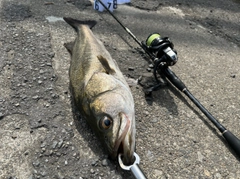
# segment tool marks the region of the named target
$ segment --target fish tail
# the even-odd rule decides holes
[[[93,20],[90,20],[82,21],[71,18],[65,17],[62,18],[70,25],[78,32],[79,30],[79,26],[82,25],[87,25],[90,29],[94,27],[95,26],[97,22]]]

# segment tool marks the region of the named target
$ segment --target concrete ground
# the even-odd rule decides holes
[[[69,80],[68,73],[70,57],[63,44],[72,41],[77,36],[72,28],[63,21],[62,17],[72,17],[78,19],[93,19],[99,21],[92,31],[104,44],[118,64],[125,75],[136,80],[142,75],[146,83],[153,81],[152,74],[148,72],[149,64],[138,46],[130,37],[107,12],[101,13],[93,10],[91,2],[86,0],[47,0],[0,0],[0,175],[0,179],[81,179],[90,178],[133,179],[132,173],[121,170],[117,161],[110,160],[103,150],[101,145],[87,125],[72,108],[69,87]],[[151,0],[132,0],[131,4],[119,6],[114,13],[140,40],[145,40],[150,33],[159,32],[163,37],[168,36],[173,42],[178,53],[179,62],[171,68],[182,80],[197,99],[228,129],[240,138],[240,12],[240,0],[214,0],[210,1],[196,0],[191,1],[183,0],[178,1],[174,0],[163,1]],[[221,179],[240,179],[240,165],[239,160],[221,135],[202,113],[195,107],[193,103],[171,85],[166,86],[153,93],[151,97],[145,97],[142,86],[136,85],[131,87],[135,102],[137,131],[136,140],[136,152],[141,158],[140,165],[147,178],[176,179]]]

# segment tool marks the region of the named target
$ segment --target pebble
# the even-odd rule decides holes
[[[47,173],[45,172],[47,171],[43,171],[39,173],[42,177],[45,177]]]
[[[41,148],[45,147],[46,146],[46,142],[44,142],[41,144]]]
[[[209,177],[211,176],[210,172],[208,170],[204,169],[204,174]]]
[[[104,159],[103,161],[102,159],[102,166],[108,166],[108,159]]]
[[[59,179],[64,179],[64,177],[59,171],[58,176]]]
[[[235,78],[237,76],[234,74],[229,75],[233,78]]]
[[[154,118],[150,121],[153,123],[159,122],[158,121],[158,119],[156,118]]]
[[[56,53],[52,52],[50,54],[49,52],[49,57],[52,58],[56,55],[54,54]]]
[[[197,153],[198,157],[198,161],[203,162],[204,157],[199,150]]]
[[[149,112],[147,111],[143,111],[143,114],[147,116],[149,115]]]
[[[149,149],[146,154],[147,158],[151,158],[152,157],[152,153]]]
[[[154,68],[154,65],[153,64],[149,64],[149,68]]]
[[[18,123],[15,124],[15,129],[20,129],[20,124]]]
[[[61,156],[61,153],[57,152],[56,155],[56,156],[60,157],[58,156]]]
[[[151,68],[147,68],[147,71],[150,72],[151,72],[152,69]]]
[[[52,146],[53,150],[54,149],[57,147],[58,141],[54,140]]]
[[[92,168],[90,171],[91,174],[94,174],[95,172]]]
[[[220,173],[216,173],[214,178],[218,179],[222,179],[222,177]]]
[[[46,65],[51,67],[53,65],[50,63],[46,63]]]
[[[128,67],[129,72],[130,71],[134,71],[134,67]]]
[[[39,73],[42,74],[44,73],[44,70],[41,69]]]
[[[57,98],[58,97],[57,94],[52,94],[51,97],[53,98]]]
[[[26,99],[27,97],[27,95],[23,95],[22,97],[21,95],[22,100]]]
[[[57,147],[60,148],[61,148],[62,144],[63,144],[63,140],[61,138],[60,141],[58,143]]]
[[[154,175],[157,177],[159,177],[163,175],[163,172],[160,170],[155,169],[154,171]]]
[[[34,167],[36,167],[40,166],[40,163],[37,159],[36,161],[32,163]]]
[[[16,103],[15,106],[18,107],[21,105],[18,103]]]
[[[41,153],[43,153],[47,150],[45,148],[42,148]]]
[[[17,137],[17,135],[13,134],[12,137],[12,139],[16,139]]]

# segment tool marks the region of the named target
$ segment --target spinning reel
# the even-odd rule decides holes
[[[154,64],[162,63],[163,63],[168,66],[172,66],[176,63],[178,59],[177,56],[177,52],[173,49],[174,47],[173,43],[172,43],[168,37],[161,38],[160,34],[156,33],[152,33],[154,34],[151,34],[147,37],[145,47],[146,45],[146,50],[150,51],[149,52],[155,56]]]
[[[157,74],[160,74],[161,77],[164,81],[165,76],[163,75],[161,75],[162,68],[166,68],[166,67],[175,65],[178,59],[176,50],[174,50],[174,46],[173,44],[168,37],[166,37],[162,38],[159,33],[153,33],[148,36],[145,42],[142,42],[142,46],[144,47],[144,50],[150,54],[154,64],[154,69],[153,73],[155,78],[158,83],[158,84],[144,91],[148,94],[155,90],[162,85],[163,82],[160,82],[159,77],[158,79]]]

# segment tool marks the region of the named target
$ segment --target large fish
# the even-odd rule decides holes
[[[75,103],[81,114],[86,120],[96,134],[103,143],[112,158],[116,158],[119,153],[123,154],[123,162],[127,164],[132,163],[134,158],[133,155],[135,148],[135,120],[134,103],[131,91],[115,60],[113,60],[111,56],[102,43],[92,33],[91,28],[97,23],[94,21],[81,21],[70,18],[64,18],[64,20],[76,30],[77,34],[75,41],[71,44],[70,43],[65,45],[71,55],[71,61],[69,73],[70,79],[70,85]]]

